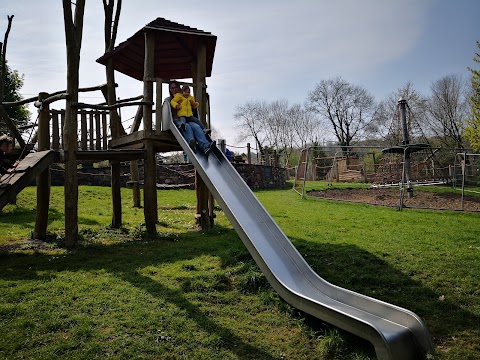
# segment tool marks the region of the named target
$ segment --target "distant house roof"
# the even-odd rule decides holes
[[[167,20],[163,18],[158,18],[145,26],[125,41],[119,44],[113,51],[106,53],[97,60],[98,63],[106,65],[109,59],[113,59],[113,66],[115,70],[138,80],[143,80],[144,70],[145,39],[144,34],[149,31],[155,33],[155,78],[174,79],[193,78],[192,63],[196,62],[197,50],[198,45],[201,40],[205,42],[206,46],[206,77],[211,76],[212,67],[217,37],[208,32],[193,28]]]

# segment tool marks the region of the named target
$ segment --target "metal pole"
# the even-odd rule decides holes
[[[461,163],[462,169],[462,183],[461,200],[461,210],[464,210],[464,201],[465,183],[466,164],[466,152],[464,152],[463,155],[463,162]]]
[[[302,194],[301,198],[304,199],[305,197],[305,190],[306,180],[308,168],[308,160],[310,147],[306,149],[305,163],[304,170],[304,174],[302,190]]]
[[[405,162],[404,167],[405,165],[405,172],[407,185],[407,189],[408,197],[411,198],[413,197],[413,188],[411,184],[411,154],[409,150],[408,152],[409,138],[408,129],[406,117],[406,108],[407,102],[405,99],[401,98],[398,102],[402,124],[403,136],[403,140],[402,145],[406,147],[404,151],[405,151],[404,156]]]

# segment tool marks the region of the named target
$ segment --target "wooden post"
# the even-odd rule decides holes
[[[89,136],[89,145],[88,149],[90,150],[94,150],[94,118],[93,111],[91,111],[88,113],[89,117],[89,131],[88,129]]]
[[[133,198],[133,207],[137,208],[141,208],[140,197],[139,176],[138,164],[138,160],[134,160],[130,162],[130,169],[132,186]]]
[[[145,143],[146,157],[144,165],[144,213],[147,232],[152,233],[156,232],[156,224],[158,220],[156,180],[156,163],[154,146],[152,142],[149,138],[152,132],[152,105],[144,105],[143,111],[144,129],[146,138]],[[149,102],[153,102],[153,90],[155,39],[153,32],[145,32],[145,48],[144,71],[144,101]]]
[[[81,147],[80,145],[81,150],[86,150],[87,148],[87,115],[85,111],[82,111],[81,114]]]
[[[65,147],[63,135],[64,127],[65,123],[65,119],[66,115],[65,116],[65,111],[61,111],[60,118],[60,134],[61,148],[64,149]]]
[[[195,93],[195,98],[200,105],[198,111],[199,118],[204,125],[207,126],[206,119],[207,100],[206,91],[206,48],[205,43],[201,42],[198,45],[196,68],[194,71]],[[203,229],[210,227],[213,223],[213,206],[210,193],[206,185],[197,172],[196,175],[196,184],[197,206],[196,223]]]
[[[77,0],[75,4],[75,17],[73,20],[71,0],[62,0],[63,8],[65,28],[65,36],[67,51],[67,86],[66,91],[69,97],[66,101],[66,107],[65,124],[63,134],[63,142],[65,150],[65,182],[64,188],[65,202],[65,244],[67,248],[72,248],[77,244],[78,238],[78,186],[77,163],[77,132],[78,128],[76,107],[71,106],[78,101],[79,77],[80,54],[83,26],[83,21],[85,5],[85,0]]]
[[[94,114],[95,122],[95,135],[96,133],[95,140],[95,149],[97,150],[101,150],[101,129],[100,114],[97,110]]]
[[[122,224],[122,213],[121,192],[120,175],[121,171],[120,166],[120,162],[116,161],[110,162],[111,170],[111,179],[112,201],[113,210],[112,215],[112,228],[120,228]]]
[[[60,146],[60,142],[59,137],[60,139],[59,132],[59,121],[58,112],[56,111],[52,113],[52,149],[57,150],[59,150]]]
[[[122,207],[120,181],[120,165],[118,161],[110,162],[111,168],[112,213],[112,228],[120,228],[122,224]],[[106,67],[107,86],[101,89],[102,92],[107,102],[107,104],[112,105],[116,103],[115,83],[113,63],[111,58],[109,60]],[[110,117],[110,127],[112,140],[118,137],[125,134],[116,109],[111,109],[109,113]]]
[[[108,147],[107,128],[107,114],[106,112],[102,112],[101,114],[102,128],[102,141],[103,149],[107,149]]]
[[[155,109],[156,107],[155,116],[155,132],[158,136],[159,135],[163,129],[162,128],[162,119],[163,115],[162,106],[163,102],[162,85],[163,82],[161,78],[157,78],[156,81],[156,94]]]
[[[247,163],[250,164],[251,164],[251,148],[250,143],[247,143]]]
[[[37,186],[36,190],[37,194],[37,202],[35,227],[33,237],[36,239],[45,240],[46,235],[48,220],[49,201],[50,193],[50,169],[48,168],[38,175],[36,180]],[[49,126],[50,116],[48,104],[46,105],[42,105],[39,116],[38,127],[38,151],[41,151],[50,149],[50,137]],[[39,94],[38,99],[40,102],[48,97],[48,93],[43,92]]]
[[[223,153],[225,153],[226,149],[226,140],[224,139],[218,139],[218,146],[222,152]]]

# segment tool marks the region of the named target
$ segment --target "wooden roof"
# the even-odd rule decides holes
[[[138,80],[143,81],[144,73],[145,33],[150,31],[155,34],[155,77],[166,79],[180,79],[193,77],[192,68],[192,63],[196,62],[197,50],[198,44],[203,40],[206,45],[206,77],[211,76],[212,67],[217,37],[208,32],[193,28],[167,20],[163,18],[157,18],[138,31],[132,36],[125,41],[119,44],[113,51],[106,53],[97,60],[98,63],[106,65],[109,59],[113,59],[113,66],[115,70]]]

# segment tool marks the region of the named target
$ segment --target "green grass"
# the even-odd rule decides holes
[[[35,188],[26,188],[18,197],[16,206],[8,205],[0,216],[0,246],[11,250],[0,254],[0,358],[19,359],[69,358],[222,359],[374,359],[373,348],[369,343],[300,312],[283,302],[270,286],[248,253],[221,210],[217,211],[216,225],[208,231],[199,231],[194,227],[195,192],[187,190],[158,191],[159,219],[156,236],[147,236],[143,222],[143,209],[132,208],[131,190],[122,189],[124,227],[110,230],[110,188],[80,187],[79,221],[80,243],[74,252],[63,249],[63,188],[52,188],[48,243],[29,242],[35,219]],[[443,211],[409,210],[400,212],[393,209],[360,204],[302,199],[292,189],[256,192],[257,196],[307,261],[322,277],[335,284],[412,310],[424,319],[433,339],[439,359],[480,359],[480,214]]]

